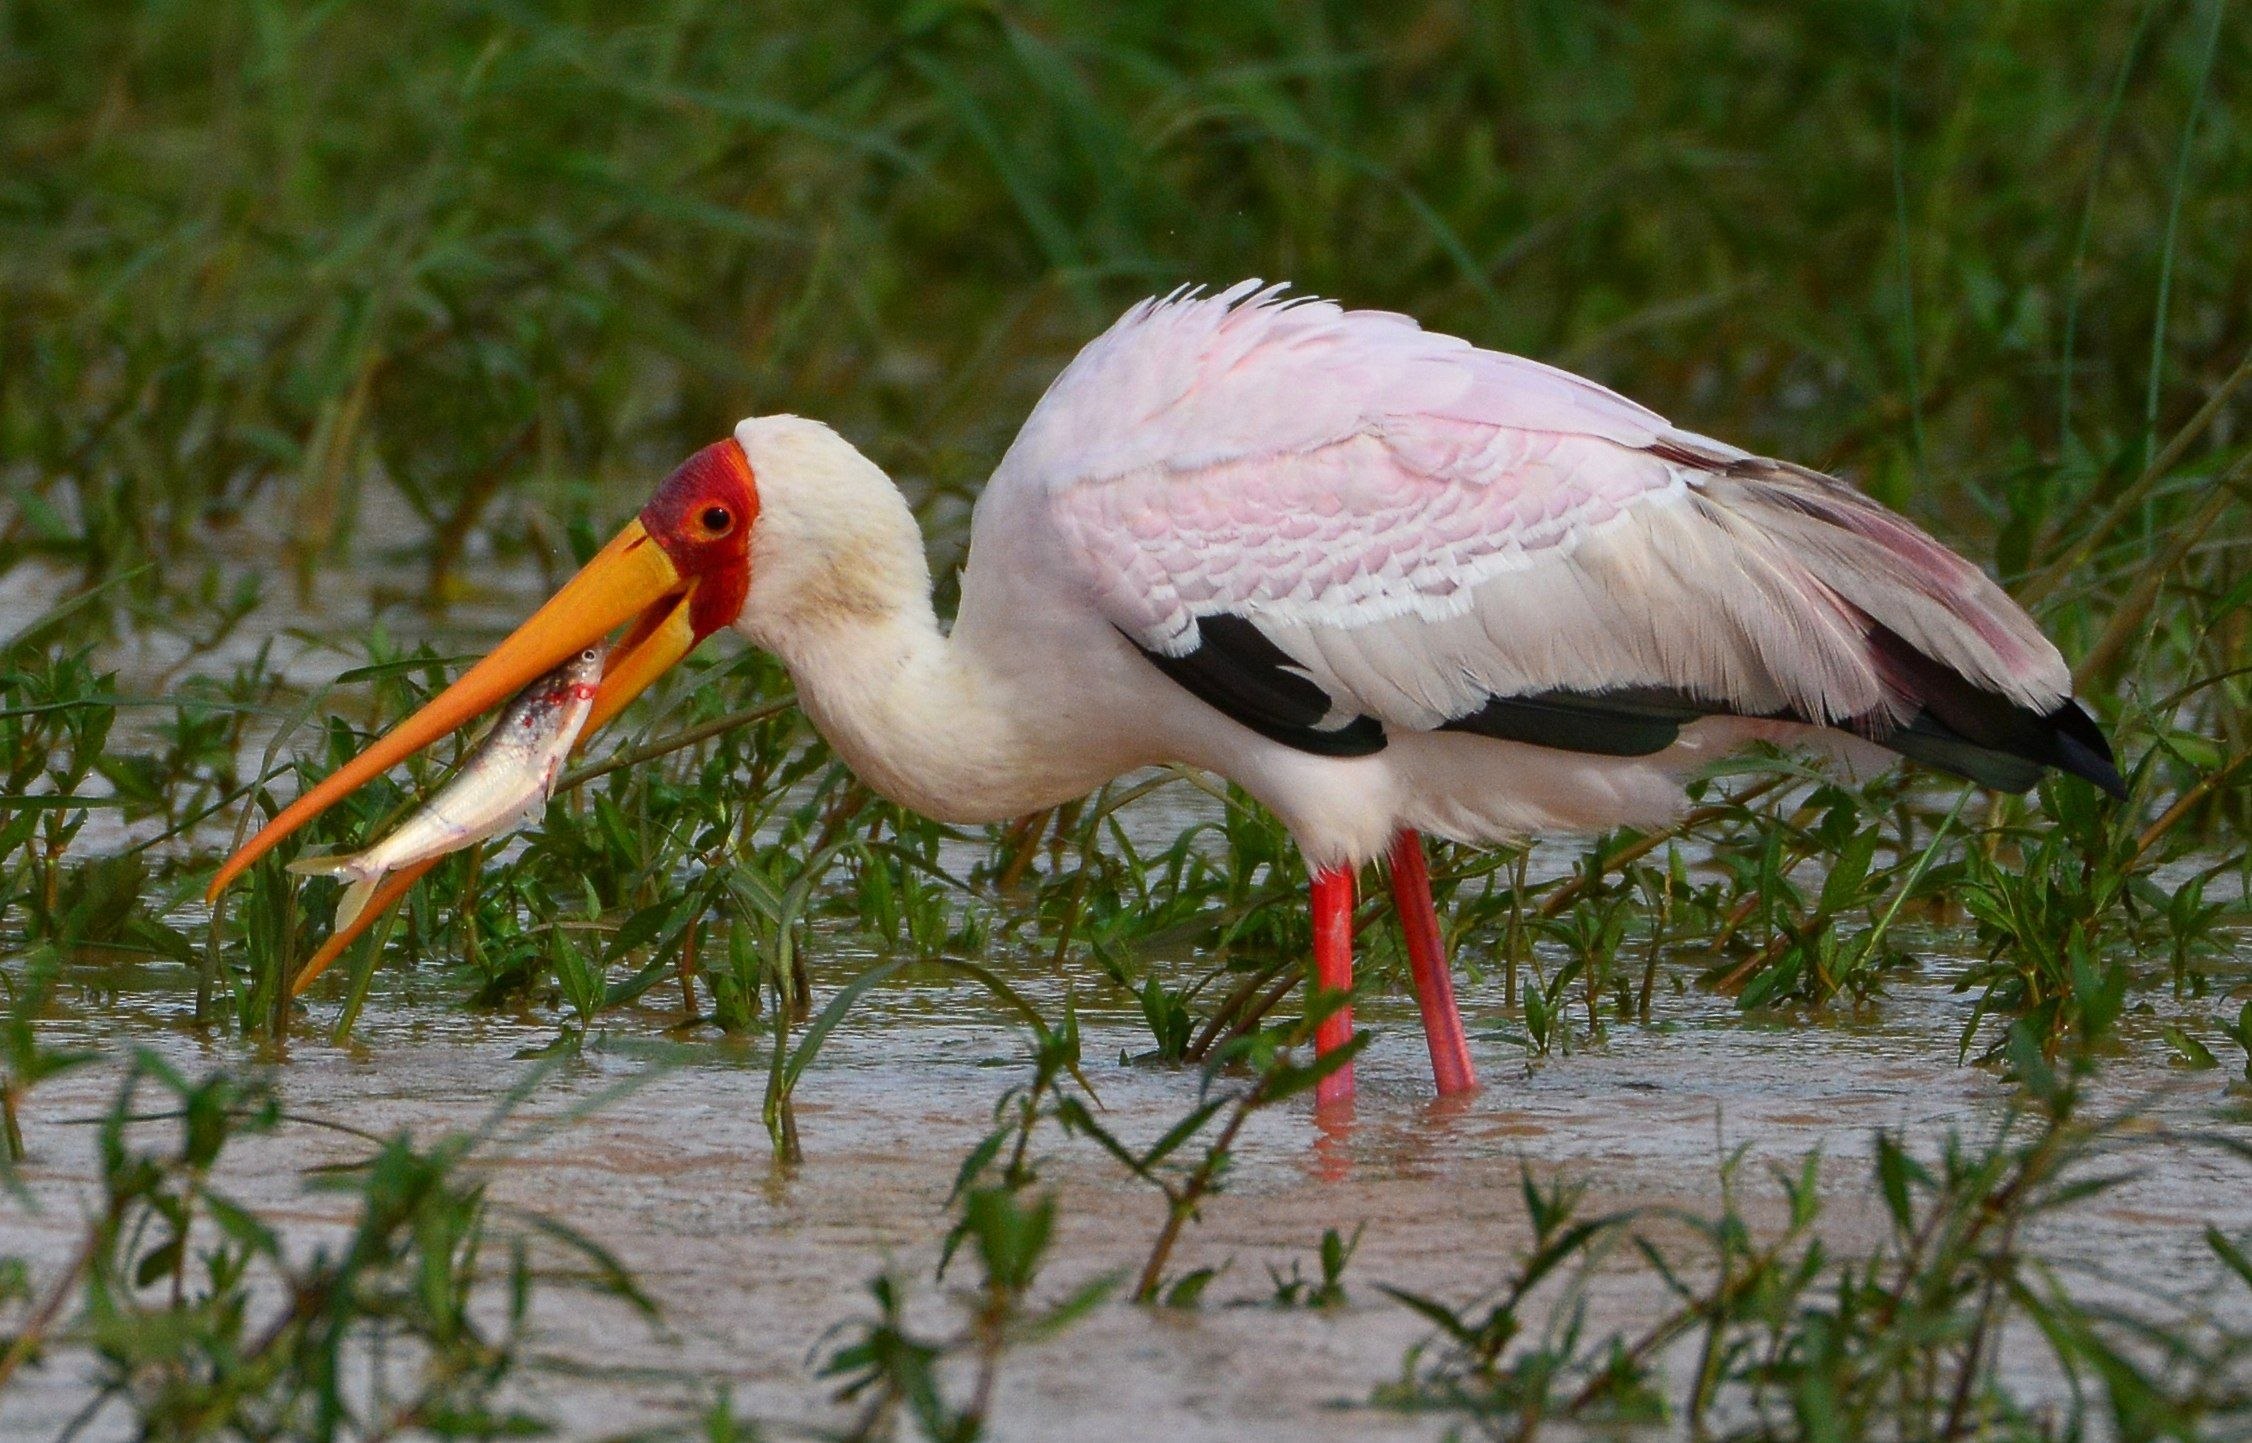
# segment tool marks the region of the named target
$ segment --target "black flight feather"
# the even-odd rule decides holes
[[[1222,613],[1199,617],[1199,645],[1186,655],[1174,657],[1137,647],[1158,668],[1191,693],[1261,735],[1310,754],[1357,757],[1381,751],[1387,743],[1383,727],[1374,717],[1358,716],[1339,728],[1318,725],[1333,709],[1328,693],[1301,673],[1292,658],[1244,617]]]
[[[2117,798],[2127,794],[2108,742],[2094,720],[2070,698],[2044,713],[1984,689],[1879,624],[1868,638],[1897,683],[1916,699],[1919,708],[1907,722],[1887,728],[1855,729],[1873,742],[1921,763],[1999,790],[2029,790],[2047,767],[2085,778]],[[1333,699],[1247,617],[1220,612],[1199,618],[1199,646],[1176,658],[1138,647],[1151,662],[1185,689],[1262,736],[1316,755],[1362,756],[1384,749],[1386,733],[1379,719],[1360,714],[1341,726],[1320,724],[1336,710]],[[1718,701],[1663,687],[1626,687],[1590,693],[1557,690],[1488,698],[1478,709],[1442,723],[1438,728],[1574,752],[1627,757],[1657,754],[1677,741],[1681,725],[1710,715],[1748,715]],[[1817,724],[1807,717],[1785,713],[1760,718]]]

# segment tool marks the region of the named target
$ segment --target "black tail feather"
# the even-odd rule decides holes
[[[1921,653],[1887,629],[1879,627],[1871,641],[1922,703],[1922,709],[1905,725],[1871,739],[1910,758],[2000,790],[2024,791],[2036,784],[2043,768],[2053,768],[2088,780],[2121,801],[2128,795],[2109,743],[2093,717],[2070,697],[2045,713],[1979,687],[1950,668]]]
[[[2045,719],[2054,726],[2055,765],[2068,773],[2090,780],[2117,799],[2127,800],[2128,790],[2109,741],[2094,718],[2076,701],[2068,699]]]
[[[1902,756],[1999,790],[2028,791],[2049,767],[2086,779],[2122,800],[2127,791],[2105,735],[2091,716],[2069,697],[2045,713],[1980,687],[1950,667],[1920,652],[1891,630],[1877,625],[1869,637],[1893,682],[1920,707],[1904,725],[1853,728]],[[1223,613],[1200,617],[1199,647],[1175,658],[1142,649],[1154,665],[1193,694],[1262,735],[1312,754],[1362,757],[1386,747],[1385,726],[1372,716],[1337,717],[1334,700],[1248,618]],[[1442,723],[1441,728],[1580,753],[1635,757],[1660,752],[1677,740],[1681,726],[1705,716],[1739,714],[1724,703],[1669,688],[1642,686],[1587,693],[1552,690],[1529,695],[1490,697],[1478,710]],[[1768,718],[1819,724],[1801,714],[1771,713]]]

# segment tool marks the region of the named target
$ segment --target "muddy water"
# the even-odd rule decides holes
[[[1967,1000],[1932,981],[1900,985],[1865,1024],[1764,1026],[1696,993],[1666,998],[1659,1027],[1614,1026],[1605,1045],[1527,1066],[1521,1046],[1501,1033],[1498,987],[1464,990],[1485,1091],[1463,1102],[1434,1103],[1411,1007],[1394,998],[1360,1010],[1379,1035],[1360,1065],[1361,1096],[1350,1121],[1317,1123],[1302,1105],[1262,1114],[1243,1133],[1229,1187],[1186,1235],[1171,1268],[1224,1267],[1195,1314],[1108,1305],[1057,1339],[1009,1356],[996,1403],[996,1436],[1011,1440],[1428,1438],[1447,1425],[1363,1406],[1427,1329],[1378,1290],[1382,1283],[1462,1303],[1503,1278],[1527,1234],[1517,1190],[1520,1166],[1587,1182],[1587,1208],[1721,1206],[1720,1161],[1741,1147],[1750,1215],[1773,1224],[1782,1212],[1764,1167],[1824,1152],[1825,1238],[1838,1255],[1868,1250],[1883,1233],[1866,1175],[1871,1133],[1885,1127],[1926,1142],[1992,1128],[2009,1099],[1991,1074],[1954,1065]],[[494,1196],[554,1213],[617,1250],[665,1310],[660,1331],[618,1308],[551,1291],[536,1316],[540,1358],[523,1400],[577,1438],[682,1423],[727,1385],[738,1410],[787,1429],[845,1422],[811,1364],[836,1326],[869,1316],[864,1285],[884,1268],[909,1281],[922,1326],[943,1332],[953,1319],[933,1272],[955,1170],[1024,1066],[1024,1042],[973,988],[909,977],[869,994],[835,1034],[798,1091],[805,1163],[778,1169],[759,1119],[764,1054],[700,1044],[656,1051],[677,1017],[652,1007],[620,1013],[578,1061],[553,1072],[518,1118],[560,1123],[492,1155]],[[349,1049],[319,1045],[334,1004],[319,1002],[274,1077],[294,1115],[428,1137],[477,1125],[555,1033],[552,1020],[472,1014],[442,980],[385,977]],[[148,968],[121,994],[71,996],[47,1043],[108,1050],[112,1061],[40,1087],[25,1106],[34,1212],[0,1197],[0,1247],[49,1277],[74,1247],[94,1178],[93,1130],[79,1123],[107,1106],[125,1041],[155,1047],[184,1068],[268,1065],[187,1033],[181,976]],[[2150,1150],[2133,1182],[2035,1241],[2049,1254],[2100,1272],[2090,1286],[2124,1293],[2135,1280],[2175,1289],[2208,1272],[2201,1229],[2252,1230],[2247,1170],[2208,1152]],[[1161,1218],[1159,1199],[1091,1146],[1048,1131],[1042,1172],[1062,1206],[1043,1293],[1139,1267]],[[307,1169],[359,1157],[365,1145],[310,1125],[238,1144],[218,1184],[286,1226],[294,1249],[334,1234],[343,1206],[303,1188]],[[1088,1008],[1106,994],[1078,971],[1089,1075],[1117,1132],[1152,1139],[1194,1105],[1195,1073],[1118,1062],[1148,1042],[1135,1015]],[[2132,1018],[2137,1043],[2106,1072],[2106,1101],[2140,1100],[2166,1122],[2233,1129],[2218,1075],[2169,1072],[2153,1018]],[[1269,1268],[1313,1273],[1322,1229],[1365,1227],[1341,1308],[1319,1313],[1269,1308]],[[0,1398],[0,1439],[52,1437],[88,1398],[83,1375],[61,1365],[28,1373]],[[1620,1257],[1597,1290],[1609,1326],[1630,1326],[1661,1302],[1655,1278]],[[1136,837],[1160,845],[1211,809],[1201,792],[1174,785],[1135,809]],[[119,660],[127,689],[154,690],[187,657],[183,643],[155,639]],[[536,579],[456,618],[465,651],[520,615]],[[291,679],[314,687],[362,658],[307,642],[282,660]],[[46,604],[21,567],[0,583],[0,635]],[[264,614],[194,666],[222,672],[280,621]],[[1027,966],[1010,977],[1053,1014],[1067,982]],[[356,591],[319,622],[328,629],[365,624],[378,608]],[[832,949],[816,969],[824,992],[871,960]],[[573,1108],[631,1078],[645,1085],[582,1119]],[[113,1411],[84,1436],[119,1437],[126,1421]]]
[[[1826,1238],[1839,1253],[1868,1249],[1881,1233],[1864,1166],[1874,1129],[1896,1129],[1923,1140],[1991,1127],[2007,1097],[1988,1073],[1952,1064],[1965,1002],[1940,986],[1902,987],[1867,1025],[1764,1027],[1694,995],[1671,999],[1672,1025],[1614,1028],[1606,1045],[1527,1068],[1520,1046],[1485,1030],[1473,1039],[1486,1090],[1459,1104],[1433,1102],[1410,1008],[1379,1002],[1360,1014],[1376,1031],[1352,1120],[1319,1125],[1302,1106],[1257,1116],[1244,1134],[1231,1187],[1186,1235],[1173,1267],[1226,1266],[1200,1311],[1181,1315],[1110,1304],[1057,1339],[1009,1356],[996,1405],[996,1436],[1010,1440],[1436,1438],[1445,1424],[1363,1406],[1426,1328],[1377,1289],[1379,1282],[1462,1302],[1501,1279],[1527,1234],[1516,1191],[1520,1164],[1587,1181],[1589,1209],[1661,1205],[1717,1209],[1722,1155],[1746,1147],[1750,1214],[1772,1224],[1781,1212],[1764,1165],[1825,1153]],[[759,1117],[763,1058],[700,1045],[662,1062],[650,1050],[670,1017],[655,1009],[619,1016],[606,1040],[551,1076],[519,1118],[557,1118],[625,1078],[646,1077],[638,1092],[496,1155],[493,1190],[500,1199],[554,1211],[620,1253],[666,1310],[658,1332],[618,1308],[554,1292],[538,1313],[538,1352],[560,1366],[534,1372],[525,1399],[579,1437],[682,1422],[726,1383],[739,1410],[780,1425],[836,1426],[846,1418],[808,1365],[834,1326],[868,1315],[863,1285],[885,1267],[912,1281],[918,1318],[935,1331],[951,1318],[931,1275],[954,1171],[1025,1062],[1024,1044],[972,989],[913,978],[871,992],[832,1038],[799,1090],[805,1163],[776,1168]],[[437,983],[386,981],[349,1051],[299,1041],[274,1074],[290,1111],[368,1129],[432,1134],[476,1125],[553,1027],[467,1013]],[[2252,1229],[2245,1167],[2202,1153],[2140,1153],[2140,1176],[2038,1245],[2124,1279],[2173,1280],[2205,1275],[2201,1228]],[[1045,1293],[1139,1265],[1161,1217],[1156,1198],[1092,1148],[1049,1132],[1043,1171],[1062,1201]],[[92,1129],[71,1124],[106,1105],[115,1069],[70,1075],[35,1092],[26,1112],[37,1217],[7,1204],[7,1247],[50,1271],[70,1250],[92,1179]],[[357,1156],[364,1145],[309,1126],[239,1145],[220,1184],[284,1220],[299,1247],[339,1224],[335,1200],[302,1192],[304,1169]],[[1151,1138],[1192,1106],[1196,1074],[1117,1061],[1147,1038],[1124,1013],[1086,1013],[1088,1072],[1115,1129]],[[114,1047],[119,1035],[150,1041],[185,1067],[237,1060],[188,1038],[166,991],[129,993],[106,1014],[84,1005],[52,1030],[52,1043]],[[2225,1104],[2218,1073],[2181,1075],[2147,1062],[2154,1044],[2116,1062],[2103,1085],[2110,1102],[2141,1098],[2158,1118],[2206,1125]],[[1321,1230],[1366,1225],[1343,1307],[1322,1313],[1272,1309],[1267,1268],[1314,1267]],[[49,1437],[87,1396],[69,1369],[48,1369],[0,1397],[0,1437]],[[1598,1291],[1619,1324],[1657,1305],[1656,1281],[1621,1258]],[[1473,988],[1464,1000],[1474,1028],[1498,1017],[1498,997]],[[1046,1006],[1062,996],[1058,980],[1032,968],[1018,980]],[[825,991],[864,960],[831,955],[819,973]]]

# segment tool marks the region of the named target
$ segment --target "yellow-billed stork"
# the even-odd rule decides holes
[[[941,628],[919,527],[894,483],[826,425],[788,415],[749,419],[675,470],[636,518],[526,623],[428,705],[281,812],[216,874],[212,894],[326,805],[494,705],[575,650],[620,630],[591,729],[708,635],[731,627],[784,661],[813,725],[876,793],[943,821],[989,823],[1066,802],[1133,768],[1177,761],[1231,778],[1281,819],[1303,851],[1311,877],[1316,977],[1326,988],[1350,987],[1354,875],[1385,856],[1440,1091],[1476,1086],[1429,892],[1420,833],[1475,843],[1660,822],[1680,806],[1684,774],[1753,739],[1873,745],[2000,789],[2026,789],[2049,767],[2122,791],[2108,742],[2073,696],[2066,663],[2025,612],[1979,569],[1840,480],[1689,432],[1588,379],[1422,329],[1408,317],[1297,298],[1248,282],[1211,297],[1186,292],[1140,304],[1077,355],[1035,408],[977,503],[956,621]],[[1324,1053],[1351,1035],[1342,1012],[1320,1029]],[[1324,1080],[1323,1102],[1351,1095],[1349,1067]]]

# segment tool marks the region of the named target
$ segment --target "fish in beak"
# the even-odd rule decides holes
[[[648,505],[542,607],[458,680],[344,766],[290,803],[219,868],[206,894],[209,901],[262,856],[333,804],[401,761],[463,727],[573,656],[623,629],[624,635],[611,650],[581,739],[592,734],[712,632],[731,624],[740,612],[749,584],[749,537],[757,515],[757,493],[749,464],[732,438],[698,451],[662,484]]]

